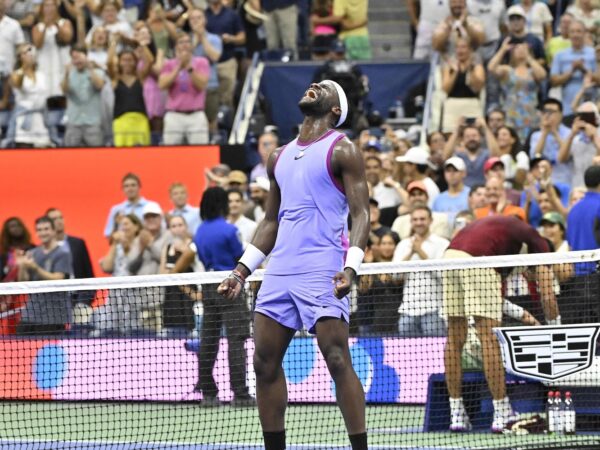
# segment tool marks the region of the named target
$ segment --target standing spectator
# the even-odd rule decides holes
[[[501,37],[505,29],[506,15],[506,7],[504,2],[498,1],[491,2],[487,0],[467,0],[467,6],[469,14],[480,21],[485,31],[485,41],[481,45],[479,51],[484,63],[489,61],[493,56],[500,42]]]
[[[483,108],[479,96],[485,84],[486,77],[483,65],[475,60],[469,40],[465,38],[457,38],[454,57],[448,60],[442,70],[442,88],[447,95],[443,108],[442,131],[447,132],[452,131],[459,120],[460,116],[478,118],[483,116]]]
[[[297,42],[298,38],[298,24],[299,4],[298,0],[262,0],[261,3],[262,8],[266,14],[267,19],[264,23],[266,38],[267,49],[272,50],[286,49],[292,51],[295,60],[298,56]]]
[[[513,128],[508,126],[501,126],[496,133],[499,152],[499,158],[504,167],[504,178],[509,182],[511,187],[517,190],[521,190],[525,181],[526,176],[529,169],[529,157],[522,149],[517,131]]]
[[[487,179],[485,186],[486,192],[486,202],[487,206],[480,208],[474,210],[475,217],[479,219],[490,216],[498,215],[507,216],[516,216],[526,222],[525,212],[521,207],[513,205],[508,202],[502,178],[496,177],[491,177]]]
[[[86,242],[81,238],[65,234],[65,224],[62,211],[56,208],[49,208],[46,212],[46,216],[52,220],[54,227],[56,236],[55,237],[57,242],[60,247],[71,255],[72,267],[72,272],[73,278],[81,279],[84,278],[93,278],[94,274]]]
[[[7,76],[12,72],[16,59],[16,49],[18,45],[24,43],[25,39],[22,28],[16,20],[6,15],[6,13],[8,6],[8,0],[0,0],[0,75]]]
[[[17,51],[18,60],[16,69],[11,76],[11,83],[15,97],[15,105],[4,144],[15,143],[17,147],[48,147],[53,145],[45,120],[43,112],[46,106],[48,95],[48,87],[45,72],[39,69],[35,48],[29,44],[21,44]]]
[[[486,35],[483,27],[480,21],[474,16],[469,14],[467,7],[466,0],[449,0],[450,14],[444,21],[440,23],[434,31],[432,39],[432,45],[433,49],[442,53],[447,53],[452,54],[459,38],[466,39],[474,50],[486,42]]]
[[[5,5],[0,6],[0,8],[5,9],[6,15],[17,22],[21,28],[27,41],[30,41],[31,29],[35,24],[37,19],[36,14],[39,10],[39,0],[16,0],[14,1],[7,1]],[[6,26],[6,21],[2,26]]]
[[[530,53],[528,45],[524,43],[515,45],[511,44],[510,38],[506,38],[488,65],[488,70],[494,74],[500,81],[502,90],[503,106],[506,113],[506,123],[516,129],[520,139],[524,142],[532,130],[538,126],[538,117],[537,112],[539,89],[539,83],[546,78],[546,71]],[[501,63],[510,51],[510,64],[501,64]]]
[[[469,194],[469,206],[468,210],[473,211],[478,208],[486,207],[487,203],[485,193],[485,185],[480,184],[476,184],[471,186]]]
[[[160,2],[154,2],[149,9],[148,18],[146,24],[150,32],[153,43],[156,51],[161,51],[166,57],[170,58],[172,55],[172,42],[176,40],[177,30],[175,24],[170,21],[167,17],[165,10]]]
[[[402,302],[398,311],[399,315],[398,329],[400,337],[446,336],[446,323],[441,313],[443,293],[442,286],[441,272],[437,271],[410,273],[405,275]],[[441,259],[448,245],[449,241],[430,232],[432,217],[431,210],[424,206],[416,206],[410,214],[411,220],[412,235],[400,241],[394,253],[393,262]]]
[[[487,111],[486,120],[487,125],[493,134],[496,135],[500,127],[506,125],[506,113],[504,110],[497,107],[493,107]]]
[[[573,177],[570,185],[574,187],[584,185],[584,174],[586,169],[591,166],[594,158],[600,154],[600,135],[598,131],[598,126],[600,123],[600,118],[597,107],[594,103],[586,102],[579,107],[569,135],[562,143],[557,158],[559,162],[566,162],[572,159],[573,163]]]
[[[213,376],[213,370],[217,355],[222,326],[225,326],[228,342],[228,354],[231,388],[234,394],[233,405],[248,406],[255,404],[246,387],[246,352],[244,348],[245,341],[249,336],[249,315],[243,294],[229,301],[223,301],[217,294],[216,285],[207,285],[203,292],[204,315],[198,359],[199,379],[195,390],[203,394],[203,405],[214,406],[219,404],[217,397],[218,389]],[[202,223],[193,239],[193,246],[189,246],[175,265],[174,272],[178,273],[188,266],[196,255],[208,271],[230,270],[236,267],[237,261],[243,252],[238,229],[233,225],[226,222],[225,218],[228,213],[228,200],[226,191],[219,187],[211,187],[204,192],[200,206]]]
[[[39,22],[32,28],[32,41],[34,45],[38,50],[38,62],[44,69],[48,84],[48,97],[55,97],[63,95],[60,85],[64,75],[65,67],[69,60],[69,50],[73,37],[73,28],[71,22],[60,17],[58,9],[58,0],[44,0],[41,5],[40,16]]]
[[[217,66],[218,77],[219,81],[219,104],[233,109],[233,98],[236,85],[238,64],[235,55],[235,47],[244,44],[246,39],[244,28],[240,18],[237,12],[228,7],[224,6],[223,0],[208,0],[208,7],[206,11],[206,30],[211,33],[217,34],[221,37],[223,45],[223,50]]]
[[[37,219],[35,223],[37,237],[41,244],[32,250],[21,254],[16,258],[19,268],[18,281],[57,280],[69,279],[72,275],[72,264],[70,254],[62,249],[56,241],[54,226],[51,219],[45,216]],[[21,321],[17,328],[17,334],[25,335],[32,334],[48,334],[59,335],[64,332],[66,326],[70,319],[71,307],[69,292],[57,292],[55,293],[29,294],[29,299],[21,314]]]
[[[144,101],[142,81],[137,72],[137,58],[133,50],[122,50],[117,56],[116,52],[118,39],[114,38],[111,42],[109,49],[108,71],[114,93],[113,128],[113,139],[115,147],[129,147],[150,144],[150,127]]]
[[[447,214],[449,223],[454,223],[455,215],[459,212],[469,208],[469,204],[468,200],[469,196],[470,188],[464,185],[464,181],[466,174],[466,166],[464,162],[461,158],[455,156],[448,159],[444,164],[444,175],[449,189],[439,194],[433,203],[433,211]]]
[[[108,217],[104,232],[105,238],[110,238],[115,230],[115,223],[117,215],[121,215],[134,214],[140,221],[143,217],[143,209],[149,201],[140,195],[141,182],[140,177],[133,173],[127,173],[122,179],[121,184],[124,195],[125,194],[126,200],[118,204],[111,207]]]
[[[202,302],[202,293],[195,285],[179,285],[177,286],[166,286],[165,291],[165,297],[162,306],[163,336],[178,338],[186,338],[195,326],[194,302]],[[188,225],[182,216],[169,216],[167,220],[168,224],[168,229],[172,237],[172,242],[163,247],[160,264],[160,273],[171,273],[177,261],[191,243],[191,239],[188,229]],[[194,265],[190,264],[187,268],[183,268],[182,272],[194,272]]]
[[[543,41],[534,35],[527,32],[526,28],[527,20],[527,16],[521,5],[513,5],[507,9],[509,37],[511,44],[527,43],[534,58],[541,64],[545,64],[545,53]],[[508,57],[505,58],[504,64],[508,64]]]
[[[31,241],[31,237],[30,233],[21,219],[17,217],[9,217],[3,224],[0,234],[0,282],[14,282],[18,281],[19,270],[18,259],[23,253],[28,251],[34,247]],[[20,315],[17,311],[25,305],[28,297],[24,294],[17,294],[0,296],[0,312],[5,313],[13,311],[13,314],[5,315],[0,321],[0,335],[15,334],[17,325],[20,319]]]
[[[405,155],[396,158],[397,162],[403,163],[403,167],[402,169],[405,181],[408,183],[415,181],[420,181],[426,186],[428,195],[428,205],[431,206],[440,192],[439,189],[435,183],[426,173],[429,166],[429,154],[426,149],[419,147],[410,148]],[[399,189],[397,185],[394,186]]]
[[[229,212],[227,218],[228,222],[236,226],[240,233],[242,238],[242,242],[244,249],[245,249],[252,239],[257,227],[257,223],[243,215],[244,207],[244,197],[242,192],[234,188],[228,190],[228,202]]]
[[[61,87],[67,99],[67,109],[66,113],[67,121],[64,143],[66,147],[99,147],[103,145],[102,114],[102,104],[100,92],[104,85],[105,81],[101,70],[96,68],[94,64],[87,59],[87,49],[82,46],[74,46],[71,50],[71,65],[67,65]]]
[[[526,17],[526,31],[532,34],[545,43],[549,41],[552,36],[552,26],[553,18],[550,10],[545,2],[536,0],[520,0],[520,5],[524,12]]]
[[[567,13],[571,13],[574,19],[583,23],[587,32],[591,33],[591,40],[598,36],[599,31],[598,29],[600,22],[600,10],[597,1],[593,0],[575,0],[567,9]]]
[[[122,7],[120,0],[100,0],[98,10],[101,18],[100,23],[94,23],[94,25],[89,31],[86,38],[86,42],[90,43],[96,28],[102,26],[109,32],[109,41],[116,39],[124,43],[132,36],[133,31],[130,25],[120,14]]]
[[[108,51],[110,42],[109,39],[109,34],[106,28],[100,26],[95,28],[90,40],[89,44],[85,44],[85,39],[78,39],[78,44],[87,45],[88,51],[88,59],[94,63],[96,67],[101,69],[106,73],[108,69]]]
[[[432,38],[434,31],[443,20],[447,18],[448,8],[447,1],[431,0],[407,0],[407,6],[409,15],[412,25],[416,31],[416,36],[413,55],[413,59],[429,59],[432,53]]]
[[[584,175],[585,184],[588,190],[583,199],[574,205],[567,216],[567,241],[573,251],[597,249],[600,245],[598,238],[598,223],[600,219],[600,166],[593,165],[588,168]],[[593,263],[580,263],[575,265],[575,278],[572,289],[573,298],[577,299],[579,307],[579,316],[576,320],[577,323],[592,323],[600,320],[600,315],[598,297],[600,290],[600,277],[597,271],[597,264]]]
[[[550,79],[552,86],[560,86],[562,89],[562,102],[565,115],[570,115],[572,111],[571,105],[576,95],[583,85],[584,77],[588,72],[595,73],[597,68],[594,48],[585,44],[585,27],[582,22],[575,20],[571,22],[569,30],[569,36],[571,43],[571,47],[557,53],[553,59]]]
[[[255,181],[259,177],[267,177],[267,171],[266,167],[269,155],[277,148],[278,142],[278,137],[275,133],[269,132],[265,132],[259,136],[257,148],[260,161],[252,170],[250,174],[250,181]]]
[[[333,7],[333,15],[338,18],[340,26],[340,31],[338,36],[344,43],[347,50],[347,56],[349,60],[367,60],[371,59],[371,47],[369,38],[368,23],[368,0],[334,0]]]
[[[206,88],[206,95],[205,110],[209,124],[210,133],[214,136],[217,132],[217,117],[219,106],[219,83],[217,69],[217,64],[221,56],[223,49],[223,44],[221,39],[217,34],[209,33],[206,29],[206,17],[204,11],[199,9],[193,9],[188,13],[190,27],[192,31],[193,51],[194,56],[199,57],[206,57],[210,65],[210,72],[208,82]]]
[[[188,193],[187,188],[183,183],[175,182],[169,188],[169,194],[173,207],[168,213],[169,216],[180,216],[184,218],[188,228],[189,234],[193,236],[201,222],[200,218],[199,209],[198,207],[191,206],[188,202]]]
[[[573,15],[569,13],[565,13],[560,17],[558,30],[559,34],[553,37],[547,42],[546,49],[546,55],[548,64],[551,68],[554,57],[558,52],[571,47],[571,42],[569,38],[569,31],[571,23],[573,19]]]
[[[206,89],[210,72],[209,61],[203,57],[194,57],[192,51],[192,39],[186,34],[181,32],[177,34],[175,54],[175,58],[167,61],[164,65],[159,80],[159,87],[168,91],[164,129],[163,144],[168,145],[179,145],[186,142],[190,144],[207,144],[209,140],[209,125],[204,111],[205,107]]]
[[[563,110],[563,106],[561,102],[552,98],[548,98],[543,102],[542,107],[541,127],[540,130],[533,132],[530,139],[530,143],[529,154],[531,159],[542,157],[548,159],[553,166],[552,175],[553,182],[560,182],[566,184],[571,184],[573,173],[573,167],[572,158],[560,163],[558,159],[558,154],[563,143],[568,137],[570,133],[570,129],[566,126],[562,124]]]

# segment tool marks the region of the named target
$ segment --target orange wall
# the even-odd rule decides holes
[[[33,221],[43,214],[48,207],[58,207],[64,212],[67,233],[86,239],[96,275],[103,275],[97,262],[106,252],[108,248],[103,232],[110,206],[124,201],[120,186],[122,176],[129,171],[140,175],[142,183],[141,193],[145,198],[158,201],[165,211],[170,209],[168,186],[177,180],[187,185],[190,203],[197,206],[204,187],[204,168],[219,164],[219,148],[215,146],[194,146],[187,147],[113,148],[22,150],[0,150],[0,223],[12,216],[18,216],[24,220],[35,240]]]

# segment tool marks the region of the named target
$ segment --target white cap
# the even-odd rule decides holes
[[[453,166],[456,170],[461,171],[466,171],[466,166],[465,162],[461,158],[457,156],[454,156],[445,161],[444,166],[444,167]]]
[[[270,182],[268,178],[266,177],[262,177],[258,176],[251,184],[250,182],[250,187],[258,187],[263,190],[268,191],[270,190]]]
[[[347,117],[348,111],[348,103],[346,95],[342,87],[336,82],[332,80],[324,80],[332,83],[336,90],[338,95],[341,112],[339,119],[335,126],[338,127],[343,124]]]
[[[506,17],[515,16],[520,16],[526,19],[526,15],[524,10],[521,5],[516,4],[509,7],[506,14]]]
[[[430,156],[428,151],[422,147],[412,147],[407,151],[405,155],[396,157],[396,161],[401,162],[407,162],[420,165],[429,165],[429,156]]]
[[[163,213],[162,209],[158,203],[151,201],[150,200],[143,208],[142,217],[146,215],[147,214],[154,214],[162,216],[164,214]]]

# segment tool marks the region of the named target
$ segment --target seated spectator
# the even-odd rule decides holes
[[[455,155],[465,161],[466,169],[466,175],[464,183],[468,186],[472,186],[475,184],[484,184],[485,180],[483,166],[492,153],[497,154],[498,152],[496,139],[484,120],[480,118],[475,120],[471,123],[467,124],[466,119],[462,116],[452,134],[446,143],[444,151],[445,160]],[[484,132],[489,149],[484,147],[482,136]]]
[[[64,140],[65,147],[101,147],[104,143],[103,132],[101,91],[105,83],[102,71],[96,68],[94,64],[87,59],[87,49],[82,46],[74,46],[71,50],[71,64],[67,66],[61,87],[67,99],[67,108],[66,112],[67,122]]]
[[[400,337],[446,336],[446,324],[441,312],[443,290],[441,272],[437,271],[411,273],[403,275],[404,279],[402,302],[398,311],[399,313],[398,329]],[[441,259],[449,244],[448,240],[431,233],[432,213],[429,208],[423,206],[414,208],[410,214],[412,233],[410,237],[402,239],[396,248],[393,259],[394,262],[436,259]]]
[[[517,132],[514,128],[507,126],[503,126],[498,129],[496,136],[499,150],[499,158],[502,162],[504,166],[504,177],[511,187],[517,190],[522,190],[529,167],[529,157],[522,149]]]
[[[497,107],[495,107],[488,110],[486,117],[486,122],[488,127],[495,136],[497,136],[497,133],[500,128],[501,127],[506,125],[506,113],[504,110]]]
[[[16,51],[18,59],[15,72],[13,71],[10,79],[15,98],[15,104],[5,139],[2,146],[5,147],[14,143],[18,147],[48,147],[53,145],[50,136],[48,128],[46,127],[44,113],[48,96],[48,87],[45,72],[39,69],[35,48],[30,44],[21,44]]]
[[[452,224],[457,213],[469,208],[468,200],[470,188],[464,185],[464,180],[466,173],[466,165],[462,159],[455,156],[448,159],[444,164],[444,175],[449,189],[439,194],[434,201],[432,210],[436,212],[448,214],[448,222]]]
[[[428,170],[428,174],[434,181],[440,190],[441,191],[447,189],[447,184],[444,175],[444,148],[446,141],[446,139],[443,133],[439,131],[435,131],[428,134],[426,142],[429,149],[429,159],[431,166]],[[404,139],[402,140],[398,140],[398,144],[401,144],[403,150],[402,154],[405,154],[412,145],[410,142]],[[403,147],[406,141],[408,145],[404,151]]]
[[[407,203],[399,208],[399,216],[394,221],[392,225],[392,231],[397,233],[401,240],[411,235],[412,231],[410,217],[410,213],[416,206],[428,205],[428,198],[427,189],[423,182],[419,181],[414,181],[407,186],[408,198]],[[450,229],[448,221],[448,217],[446,213],[432,212],[432,222],[430,228],[431,232],[441,237],[446,238],[450,237]]]
[[[508,202],[502,178],[496,177],[491,177],[487,179],[485,187],[486,189],[486,200],[487,206],[480,208],[474,210],[475,217],[478,219],[493,215],[511,216],[514,215],[526,221],[525,211],[519,206],[512,205]]]
[[[391,232],[395,235],[399,242],[399,239],[395,232],[391,231],[391,228],[385,225],[380,222],[381,214],[377,200],[371,198],[369,199],[370,213],[370,231],[380,242],[384,235]],[[390,259],[391,262],[391,256]]]
[[[561,212],[561,214],[566,215],[566,207],[569,201],[570,185],[563,183],[553,181],[552,173],[553,167],[547,159],[543,158],[533,158],[530,164],[530,171],[527,177],[524,191],[521,195],[520,205],[527,211],[527,221],[534,227],[538,227],[542,216],[539,203],[539,193],[543,190],[548,193],[548,199],[552,202],[554,210]]]
[[[551,68],[554,57],[558,52],[571,47],[571,42],[569,38],[569,31],[570,25],[573,19],[573,15],[569,13],[565,13],[560,17],[558,30],[559,34],[551,38],[546,45],[546,54],[548,66]]]
[[[37,55],[37,62],[43,69],[46,76],[48,97],[61,97],[63,94],[60,85],[65,73],[65,67],[70,60],[69,53],[69,48],[73,39],[73,28],[70,21],[60,17],[58,9],[59,4],[57,0],[44,0],[41,5],[39,22],[32,28],[32,42],[38,50]]]
[[[174,23],[168,19],[162,4],[157,1],[151,3],[148,13],[146,24],[150,32],[152,41],[157,52],[160,50],[167,58],[172,58],[172,43],[175,42],[177,35],[177,29]]]
[[[507,9],[508,25],[508,36],[510,39],[510,43],[514,45],[521,43],[527,43],[529,47],[530,52],[537,61],[541,64],[545,64],[545,53],[543,41],[534,35],[528,32],[526,28],[527,24],[527,16],[521,5],[513,5]],[[509,64],[508,54],[502,64]]]
[[[110,239],[116,227],[115,224],[117,215],[122,215],[133,214],[137,216],[140,223],[143,218],[143,210],[148,202],[140,193],[141,183],[140,177],[131,172],[124,175],[121,182],[121,186],[126,198],[124,201],[111,207],[107,220],[104,232],[104,236]]]
[[[45,216],[37,219],[35,223],[37,237],[41,244],[26,253],[21,250],[17,253],[17,263],[19,267],[18,281],[61,280],[72,278],[72,263],[70,254],[62,249],[56,241],[54,226],[52,220]],[[70,318],[71,308],[71,299],[68,292],[31,294],[21,314],[21,321],[17,326],[16,334],[25,335],[31,334],[58,335],[63,333]]]
[[[529,155],[532,159],[541,157],[549,160],[553,167],[552,172],[552,181],[567,184],[571,183],[573,175],[573,168],[572,157],[563,163],[558,160],[558,154],[563,143],[568,137],[570,133],[570,129],[566,126],[562,124],[562,116],[563,106],[561,102],[552,98],[547,98],[542,105],[541,129],[533,132],[530,139]]]
[[[164,119],[164,130],[163,141],[164,145],[197,144],[207,144],[209,140],[209,126],[205,112],[206,89],[210,72],[209,61],[203,57],[194,57],[192,51],[192,40],[187,34],[180,32],[177,36],[175,54],[175,58],[168,60],[164,65],[159,80],[159,88],[168,91],[166,108],[167,112]]]
[[[163,328],[161,336],[176,338],[187,338],[195,326],[194,302],[202,302],[202,293],[195,285],[179,285],[177,286],[166,286],[164,294],[164,301],[162,305],[162,314]],[[172,237],[172,241],[163,247],[161,256],[159,273],[171,273],[177,261],[191,242],[188,225],[182,216],[169,216],[167,220],[169,231]],[[181,269],[186,273],[197,271],[192,263],[188,268]]]
[[[571,106],[576,95],[583,86],[584,77],[588,72],[595,73],[597,68],[594,48],[585,44],[585,27],[582,22],[575,20],[570,25],[569,32],[569,36],[571,43],[571,47],[558,52],[553,59],[550,79],[552,86],[557,86],[561,87],[562,97],[562,103],[565,115],[569,115],[573,112]]]
[[[206,18],[203,10],[198,9],[194,9],[188,12],[190,27],[192,31],[192,39],[194,48],[193,53],[195,57],[205,57],[208,61],[210,65],[210,72],[206,90],[206,95],[205,110],[209,123],[210,133],[214,137],[218,130],[217,118],[219,107],[219,83],[217,69],[217,64],[221,56],[223,49],[223,44],[221,39],[217,34],[209,33],[206,29]]]
[[[255,181],[259,177],[268,177],[267,170],[267,163],[269,156],[278,146],[278,137],[275,133],[269,132],[265,132],[258,137],[257,151],[261,161],[253,168],[250,174],[250,181]]]
[[[0,282],[14,282],[18,281],[19,270],[18,259],[22,254],[30,250],[34,247],[31,241],[31,235],[27,228],[21,219],[17,217],[10,217],[4,221],[0,235]],[[9,314],[0,319],[0,335],[15,334],[17,325],[20,319],[20,314],[15,311],[24,306],[27,300],[27,295],[23,294],[13,294],[0,296],[0,312],[6,313],[14,310],[14,314]]]
[[[223,50],[217,66],[217,70],[219,82],[219,104],[233,109],[234,103],[234,93],[236,85],[238,64],[235,55],[235,47],[244,44],[246,39],[245,33],[241,19],[236,11],[229,7],[225,6],[223,0],[207,0],[208,6],[206,10],[206,30],[221,37],[223,45]]]
[[[485,185],[481,184],[476,184],[471,186],[469,194],[468,203],[469,201],[469,206],[468,210],[473,211],[478,208],[486,207],[487,203],[485,192]]]
[[[228,198],[229,212],[227,218],[228,222],[236,226],[240,233],[242,238],[242,244],[245,249],[252,240],[257,227],[257,223],[243,215],[245,203],[242,191],[234,188],[228,190]]]
[[[384,180],[383,165],[382,160],[376,155],[370,155],[365,158],[365,171],[367,180],[370,184],[372,189],[372,197],[377,201],[379,209],[395,208],[403,202],[403,198],[406,194],[400,183],[390,178]]]
[[[428,205],[433,205],[433,203],[440,192],[438,187],[434,181],[429,177],[427,175],[427,170],[429,166],[429,154],[427,150],[421,147],[413,147],[407,151],[405,155],[397,157],[395,161],[402,163],[402,170],[405,182],[410,183],[414,181],[420,181],[426,186],[428,195]],[[403,190],[397,183],[393,186],[399,191],[399,195],[403,195]]]
[[[576,116],[569,134],[567,138],[563,141],[557,158],[559,162],[566,162],[572,159],[573,165],[573,176],[570,186],[583,186],[585,169],[592,165],[594,157],[600,154],[600,135],[598,126],[600,125],[600,117],[597,106],[591,102],[585,102],[577,110]]]
[[[461,116],[475,118],[483,117],[483,109],[480,99],[480,93],[485,84],[485,71],[483,65],[475,60],[469,40],[465,38],[457,38],[456,43],[456,48],[452,59],[447,60],[442,69],[442,88],[447,95],[443,108],[442,131],[451,132],[456,126]]]
[[[193,236],[201,222],[198,207],[191,206],[188,202],[188,191],[186,186],[182,183],[176,182],[169,187],[169,196],[172,203],[173,207],[168,213],[168,216],[179,216],[184,218],[190,235]]]
[[[114,92],[113,133],[114,146],[119,147],[129,147],[150,144],[150,127],[146,111],[143,93],[142,80],[137,72],[138,60],[133,50],[123,50],[117,56],[116,52],[118,39],[113,39],[109,48],[108,70]]]
[[[499,78],[502,91],[503,107],[506,112],[506,124],[513,127],[517,130],[520,139],[524,142],[532,130],[538,126],[538,118],[537,111],[539,90],[539,83],[546,78],[546,71],[534,57],[530,54],[528,45],[524,43],[513,45],[510,38],[506,38],[503,42],[501,47],[488,64],[488,70]],[[503,58],[510,53],[510,64],[502,64]]]
[[[506,169],[505,165],[501,159],[497,157],[491,157],[484,163],[484,173],[486,180],[493,177],[499,178],[502,182],[508,202],[513,205],[519,205],[521,192],[511,188],[511,183],[506,180]]]
[[[467,38],[474,50],[486,41],[486,35],[482,25],[478,19],[469,14],[465,0],[449,0],[450,14],[444,21],[440,23],[434,31],[432,39],[432,45],[433,49],[442,53],[452,54],[459,38]]]
[[[552,36],[552,26],[553,18],[547,4],[543,1],[531,0],[520,0],[519,4],[523,10],[527,18],[526,25],[526,29],[527,33],[530,33],[545,43],[549,41]]]

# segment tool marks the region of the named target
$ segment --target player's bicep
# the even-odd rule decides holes
[[[279,148],[271,153],[267,162],[267,171],[270,183],[269,190],[265,207],[265,215],[264,220],[273,221],[277,221],[281,202],[281,192],[275,177],[275,166],[278,158],[283,148]]]

